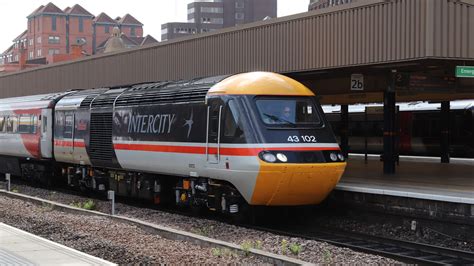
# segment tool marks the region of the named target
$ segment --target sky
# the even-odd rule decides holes
[[[27,28],[27,16],[40,6],[52,2],[62,9],[75,4],[79,4],[95,16],[103,12],[114,18],[129,13],[144,24],[144,36],[149,34],[159,40],[161,33],[161,24],[169,22],[185,22],[187,19],[187,4],[193,0],[137,0],[132,1],[128,0],[52,0],[18,0],[14,1],[10,0],[0,0],[0,26],[2,24],[0,38],[0,53],[7,49],[11,45],[13,40]],[[278,17],[290,15],[307,11],[309,0],[278,0]]]

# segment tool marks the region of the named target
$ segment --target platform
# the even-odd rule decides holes
[[[37,236],[2,223],[0,223],[0,265],[116,265],[112,263],[92,256],[59,244]]]
[[[421,157],[414,157],[406,156],[400,157],[400,166],[397,167],[395,175],[383,175],[383,164],[379,161],[379,156],[373,155],[368,156],[368,163],[364,164],[364,156],[351,154],[349,159],[348,166],[336,189],[340,190],[358,192],[425,199],[459,203],[474,204],[474,159],[452,159],[450,164],[441,164],[439,158]]]
[[[365,205],[369,208],[375,208],[400,212],[404,211],[416,213],[425,216],[443,217],[447,219],[454,218],[474,220],[474,159],[452,159],[450,164],[441,164],[439,158],[400,156],[400,164],[396,170],[396,174],[383,174],[383,165],[379,155],[369,155],[367,165],[364,161],[364,155],[350,154],[347,168],[336,189],[334,196],[337,201],[357,205]]]

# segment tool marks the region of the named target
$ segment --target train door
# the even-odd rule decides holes
[[[73,112],[65,112],[65,121],[63,135],[66,145],[66,156],[70,159],[68,160],[73,161],[74,149],[75,144],[74,141],[74,130],[75,118]]]
[[[73,162],[74,146],[74,116],[73,112],[70,111],[66,112],[57,112],[56,115],[55,151],[56,158],[64,162]]]
[[[53,146],[52,139],[53,131],[52,124],[53,126],[52,119],[52,110],[50,109],[42,109],[41,112],[41,134],[40,143],[41,157],[44,158],[52,158],[52,144]]]
[[[207,114],[207,129],[206,146],[206,150],[207,162],[215,164],[219,163],[220,159],[221,125],[223,105],[220,99],[210,99],[208,103]]]

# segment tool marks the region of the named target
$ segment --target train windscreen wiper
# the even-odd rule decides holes
[[[262,113],[266,116],[274,121],[281,122],[285,123],[286,125],[290,125],[294,127],[296,127],[296,124],[285,119],[278,117],[277,116],[265,113]]]

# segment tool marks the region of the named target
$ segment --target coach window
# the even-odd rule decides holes
[[[234,143],[243,141],[244,135],[243,131],[241,128],[240,118],[240,114],[237,106],[234,100],[229,100],[227,104],[225,109],[224,130],[224,141],[227,142],[234,142]]]
[[[36,134],[37,129],[38,117],[35,115],[34,114],[31,118],[31,122],[32,122],[30,133],[35,134]]]
[[[21,115],[19,119],[19,123],[18,130],[19,133],[31,133],[30,130],[31,132],[32,123],[31,116],[27,115]]]
[[[64,124],[64,118],[65,120],[64,113],[62,112],[57,112],[55,116],[55,120],[56,122],[54,126],[54,132],[55,138],[63,138]]]
[[[45,116],[40,117],[42,118],[43,127],[42,132],[45,133],[47,132],[48,121],[48,117],[46,116]]]
[[[73,116],[71,115],[66,115],[65,118],[64,134],[64,138],[72,138],[73,124]]]
[[[1,116],[0,117],[0,133],[4,132],[5,130],[5,117]]]
[[[7,127],[6,129],[7,133],[16,133],[18,130],[18,118],[15,116],[9,116],[7,120]]]

